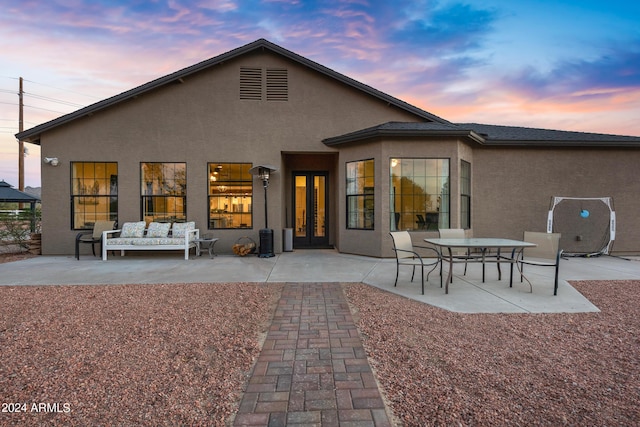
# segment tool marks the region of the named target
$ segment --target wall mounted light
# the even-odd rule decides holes
[[[55,167],[59,165],[59,159],[56,157],[44,157],[43,162],[46,164],[50,164],[50,165]]]

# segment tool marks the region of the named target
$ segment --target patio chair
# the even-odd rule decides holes
[[[516,260],[520,273],[522,283],[524,278],[528,282],[532,293],[532,285],[530,281],[524,277],[523,270],[525,264],[534,266],[551,267],[555,268],[554,285],[554,295],[557,295],[559,270],[559,266],[563,251],[559,247],[560,233],[533,232],[525,231],[523,240],[538,245],[535,247],[524,249],[518,256]],[[513,271],[513,263],[510,271]]]
[[[398,231],[394,232],[390,232],[393,242],[397,265],[394,287],[397,286],[400,265],[405,265],[412,266],[413,269],[411,278],[411,282],[413,282],[416,267],[419,266],[421,269],[421,291],[424,296],[424,271],[425,267],[432,267],[427,274],[427,281],[430,274],[437,266],[440,261],[440,256],[437,250],[431,247],[419,246],[414,246],[411,239],[410,234],[406,231]],[[418,254],[414,248],[419,248],[429,252],[433,251],[434,258],[426,258]]]
[[[92,252],[94,256],[96,256],[95,245],[99,244],[99,254],[101,254],[102,232],[115,229],[116,221],[109,221],[99,220],[94,223],[93,231],[84,231],[80,232],[76,235],[75,246],[75,256],[78,261],[79,259],[79,247],[81,243],[92,244]]]

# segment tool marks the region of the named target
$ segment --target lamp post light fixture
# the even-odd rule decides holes
[[[267,191],[269,180],[273,172],[277,171],[276,167],[269,165],[258,165],[248,170],[252,175],[256,176],[263,182],[264,194],[265,229],[259,230],[260,241],[259,256],[262,258],[267,257],[271,257],[275,256],[273,248],[273,230],[268,228]]]

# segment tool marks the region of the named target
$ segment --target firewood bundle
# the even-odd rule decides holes
[[[40,255],[41,253],[41,234],[39,233],[31,233],[30,238],[31,236],[31,239],[28,243],[30,253],[36,255]]]
[[[234,253],[239,256],[245,256],[254,252],[256,247],[255,242],[249,238],[244,237],[238,240],[232,247]]]

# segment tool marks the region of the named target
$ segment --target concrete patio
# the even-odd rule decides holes
[[[503,266],[503,279],[499,282],[496,267],[489,263],[486,267],[486,283],[481,282],[481,265],[469,264],[466,276],[462,275],[464,267],[459,264],[454,267],[454,277],[447,296],[440,286],[440,278],[437,270],[432,273],[425,287],[425,295],[420,295],[419,272],[415,282],[410,282],[411,270],[408,266],[401,269],[398,287],[393,286],[396,270],[395,259],[380,259],[339,253],[333,250],[298,250],[266,258],[219,255],[211,259],[206,254],[200,257],[192,255],[189,262],[172,253],[131,254],[124,257],[112,256],[105,262],[89,255],[83,255],[78,262],[73,256],[42,256],[0,265],[0,286],[37,285],[123,284],[132,283],[146,284],[163,283],[302,282],[360,282],[451,311],[473,313],[523,313],[582,312],[599,311],[596,307],[568,284],[568,280],[640,280],[640,258],[606,256],[587,258],[574,257],[561,261],[558,295],[553,297],[553,268],[527,267],[526,274],[533,284],[533,293],[529,293],[529,286],[514,275],[514,288],[509,288],[509,266]]]

